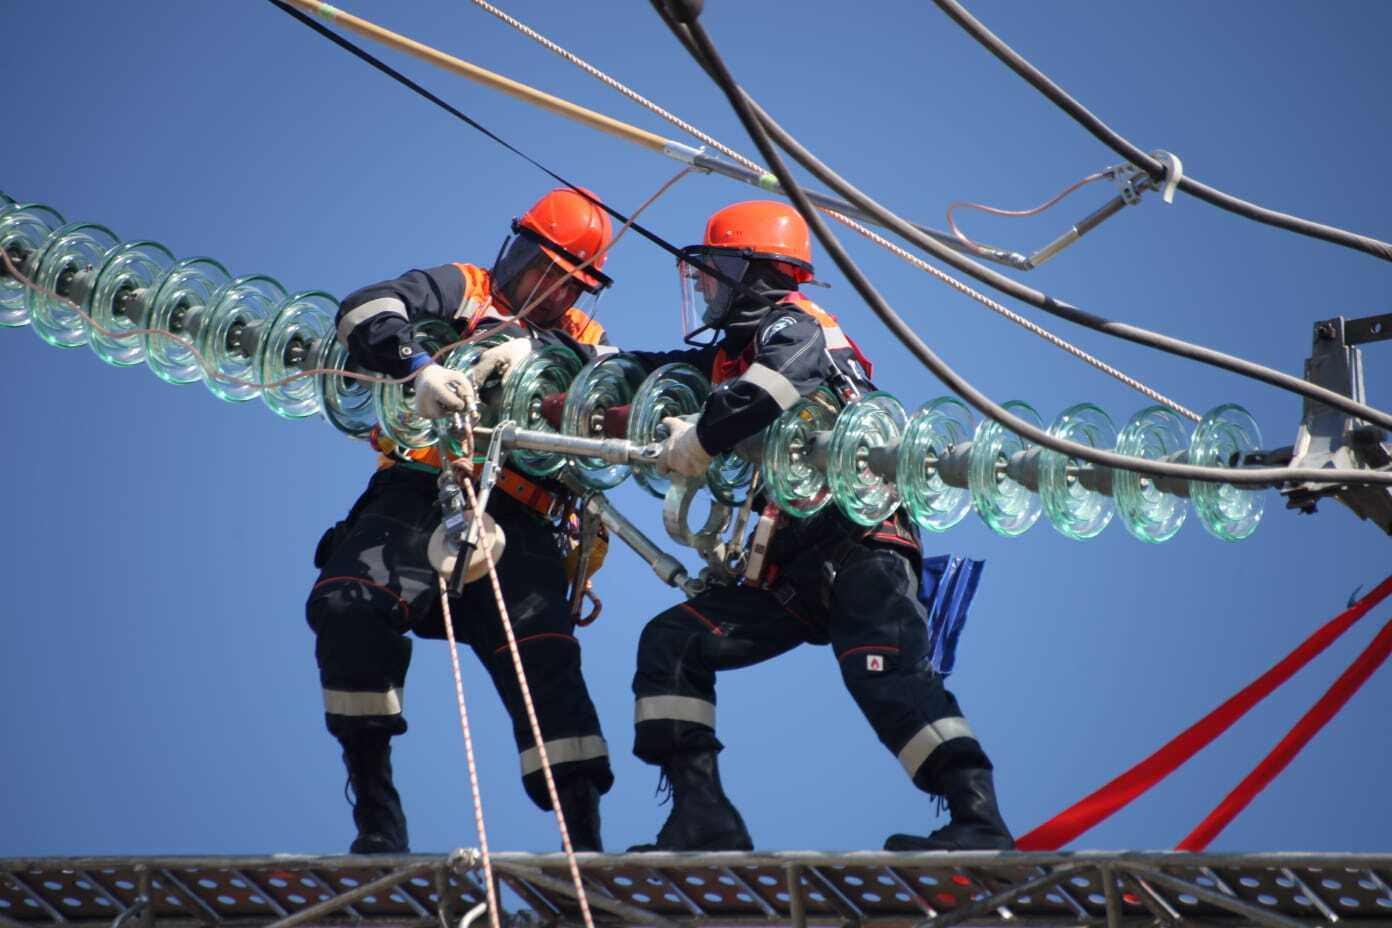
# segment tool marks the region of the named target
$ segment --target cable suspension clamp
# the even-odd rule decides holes
[[[1167,204],[1172,204],[1175,192],[1183,176],[1183,165],[1179,156],[1158,148],[1150,153],[1165,166],[1165,175],[1161,189],[1162,200]]]
[[[1140,204],[1142,195],[1146,190],[1154,189],[1154,181],[1147,172],[1128,162],[1108,169],[1105,173],[1117,186],[1119,195],[1127,206]]]
[[[1288,464],[1293,467],[1392,470],[1392,446],[1385,431],[1317,401],[1304,399],[1302,420],[1293,446],[1261,453],[1264,459],[1248,463]],[[1392,314],[1349,320],[1339,317],[1314,323],[1312,352],[1305,366],[1305,379],[1363,403],[1365,399],[1362,352],[1357,345],[1392,338]],[[1319,499],[1333,497],[1357,514],[1392,535],[1392,488],[1384,486],[1306,482],[1289,484],[1281,489],[1289,508],[1314,513]]]
[[[696,164],[697,160],[705,156],[705,145],[697,148],[672,140],[668,140],[663,147],[664,156],[685,164],[692,165],[709,173],[709,168],[703,168]]]

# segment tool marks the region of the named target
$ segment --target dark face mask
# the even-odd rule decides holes
[[[733,295],[721,329],[724,334],[723,341],[728,350],[740,351],[747,345],[762,321],[771,310],[768,302],[777,302],[796,290],[797,284],[793,278],[776,270],[769,262],[751,262],[741,282],[743,289],[750,292],[738,292]]]

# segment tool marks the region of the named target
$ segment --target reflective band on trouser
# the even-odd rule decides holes
[[[922,765],[940,745],[948,741],[959,738],[974,738],[974,734],[966,720],[960,717],[951,717],[938,720],[923,727],[898,753],[898,759],[910,777],[914,777]]]
[[[786,410],[799,401],[801,397],[795,385],[786,377],[777,371],[760,363],[753,363],[739,379],[759,387],[769,394],[778,404],[780,408]]]
[[[716,706],[708,701],[690,697],[665,695],[639,698],[635,703],[634,723],[638,724],[647,721],[668,720],[684,721],[704,725],[714,730]]]
[[[345,343],[353,330],[371,318],[385,314],[408,318],[404,302],[394,297],[381,297],[365,303],[343,314],[339,321],[337,331],[339,340]]]
[[[596,735],[565,738],[544,742],[548,760],[553,767],[563,763],[583,761],[608,756],[607,745],[603,737]],[[540,751],[535,747],[531,747],[520,753],[521,772],[524,777],[542,770]]]
[[[400,715],[402,711],[402,691],[395,687],[384,692],[362,691],[346,691],[323,689],[323,695],[326,713],[345,716],[383,716]]]

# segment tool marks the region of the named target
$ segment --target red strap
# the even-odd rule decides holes
[[[1211,842],[1295,757],[1308,743],[1342,708],[1392,653],[1392,620],[1390,620],[1351,665],[1273,749],[1175,849],[1182,851],[1204,851]]]
[[[857,361],[863,369],[867,379],[873,379],[873,375],[874,365],[863,353],[855,341],[848,336],[845,337]]]
[[[1033,851],[1058,849],[1130,803],[1176,769],[1238,721],[1251,709],[1327,648],[1392,591],[1391,575],[1358,602],[1317,630],[1282,660],[1243,689],[1150,756],[1093,793],[1017,840],[1017,849]]]
[[[718,385],[726,381],[740,377],[752,365],[756,352],[753,341],[741,351],[738,356],[730,357],[723,347],[719,349],[713,362],[710,380],[713,385]]]
[[[506,495],[547,518],[551,518],[556,502],[556,496],[548,491],[518,474],[508,467],[496,470],[494,487]],[[475,478],[480,475],[483,467],[482,463],[475,463],[474,468]]]

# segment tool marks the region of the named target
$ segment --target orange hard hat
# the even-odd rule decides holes
[[[584,188],[557,188],[542,196],[514,225],[514,231],[528,230],[540,238],[541,249],[566,272],[574,271],[579,263],[595,258],[586,268],[598,272],[604,267],[612,234],[610,218],[597,204],[599,197]],[[591,288],[606,287],[609,282],[603,275],[591,275],[582,270],[575,275]],[[594,200],[586,199],[581,192]]]
[[[741,202],[725,207],[711,216],[707,223],[704,244],[709,247],[736,249],[748,252],[750,257],[783,262],[791,266],[793,278],[802,283],[812,278],[810,233],[806,222],[791,205],[777,201],[755,200]]]

